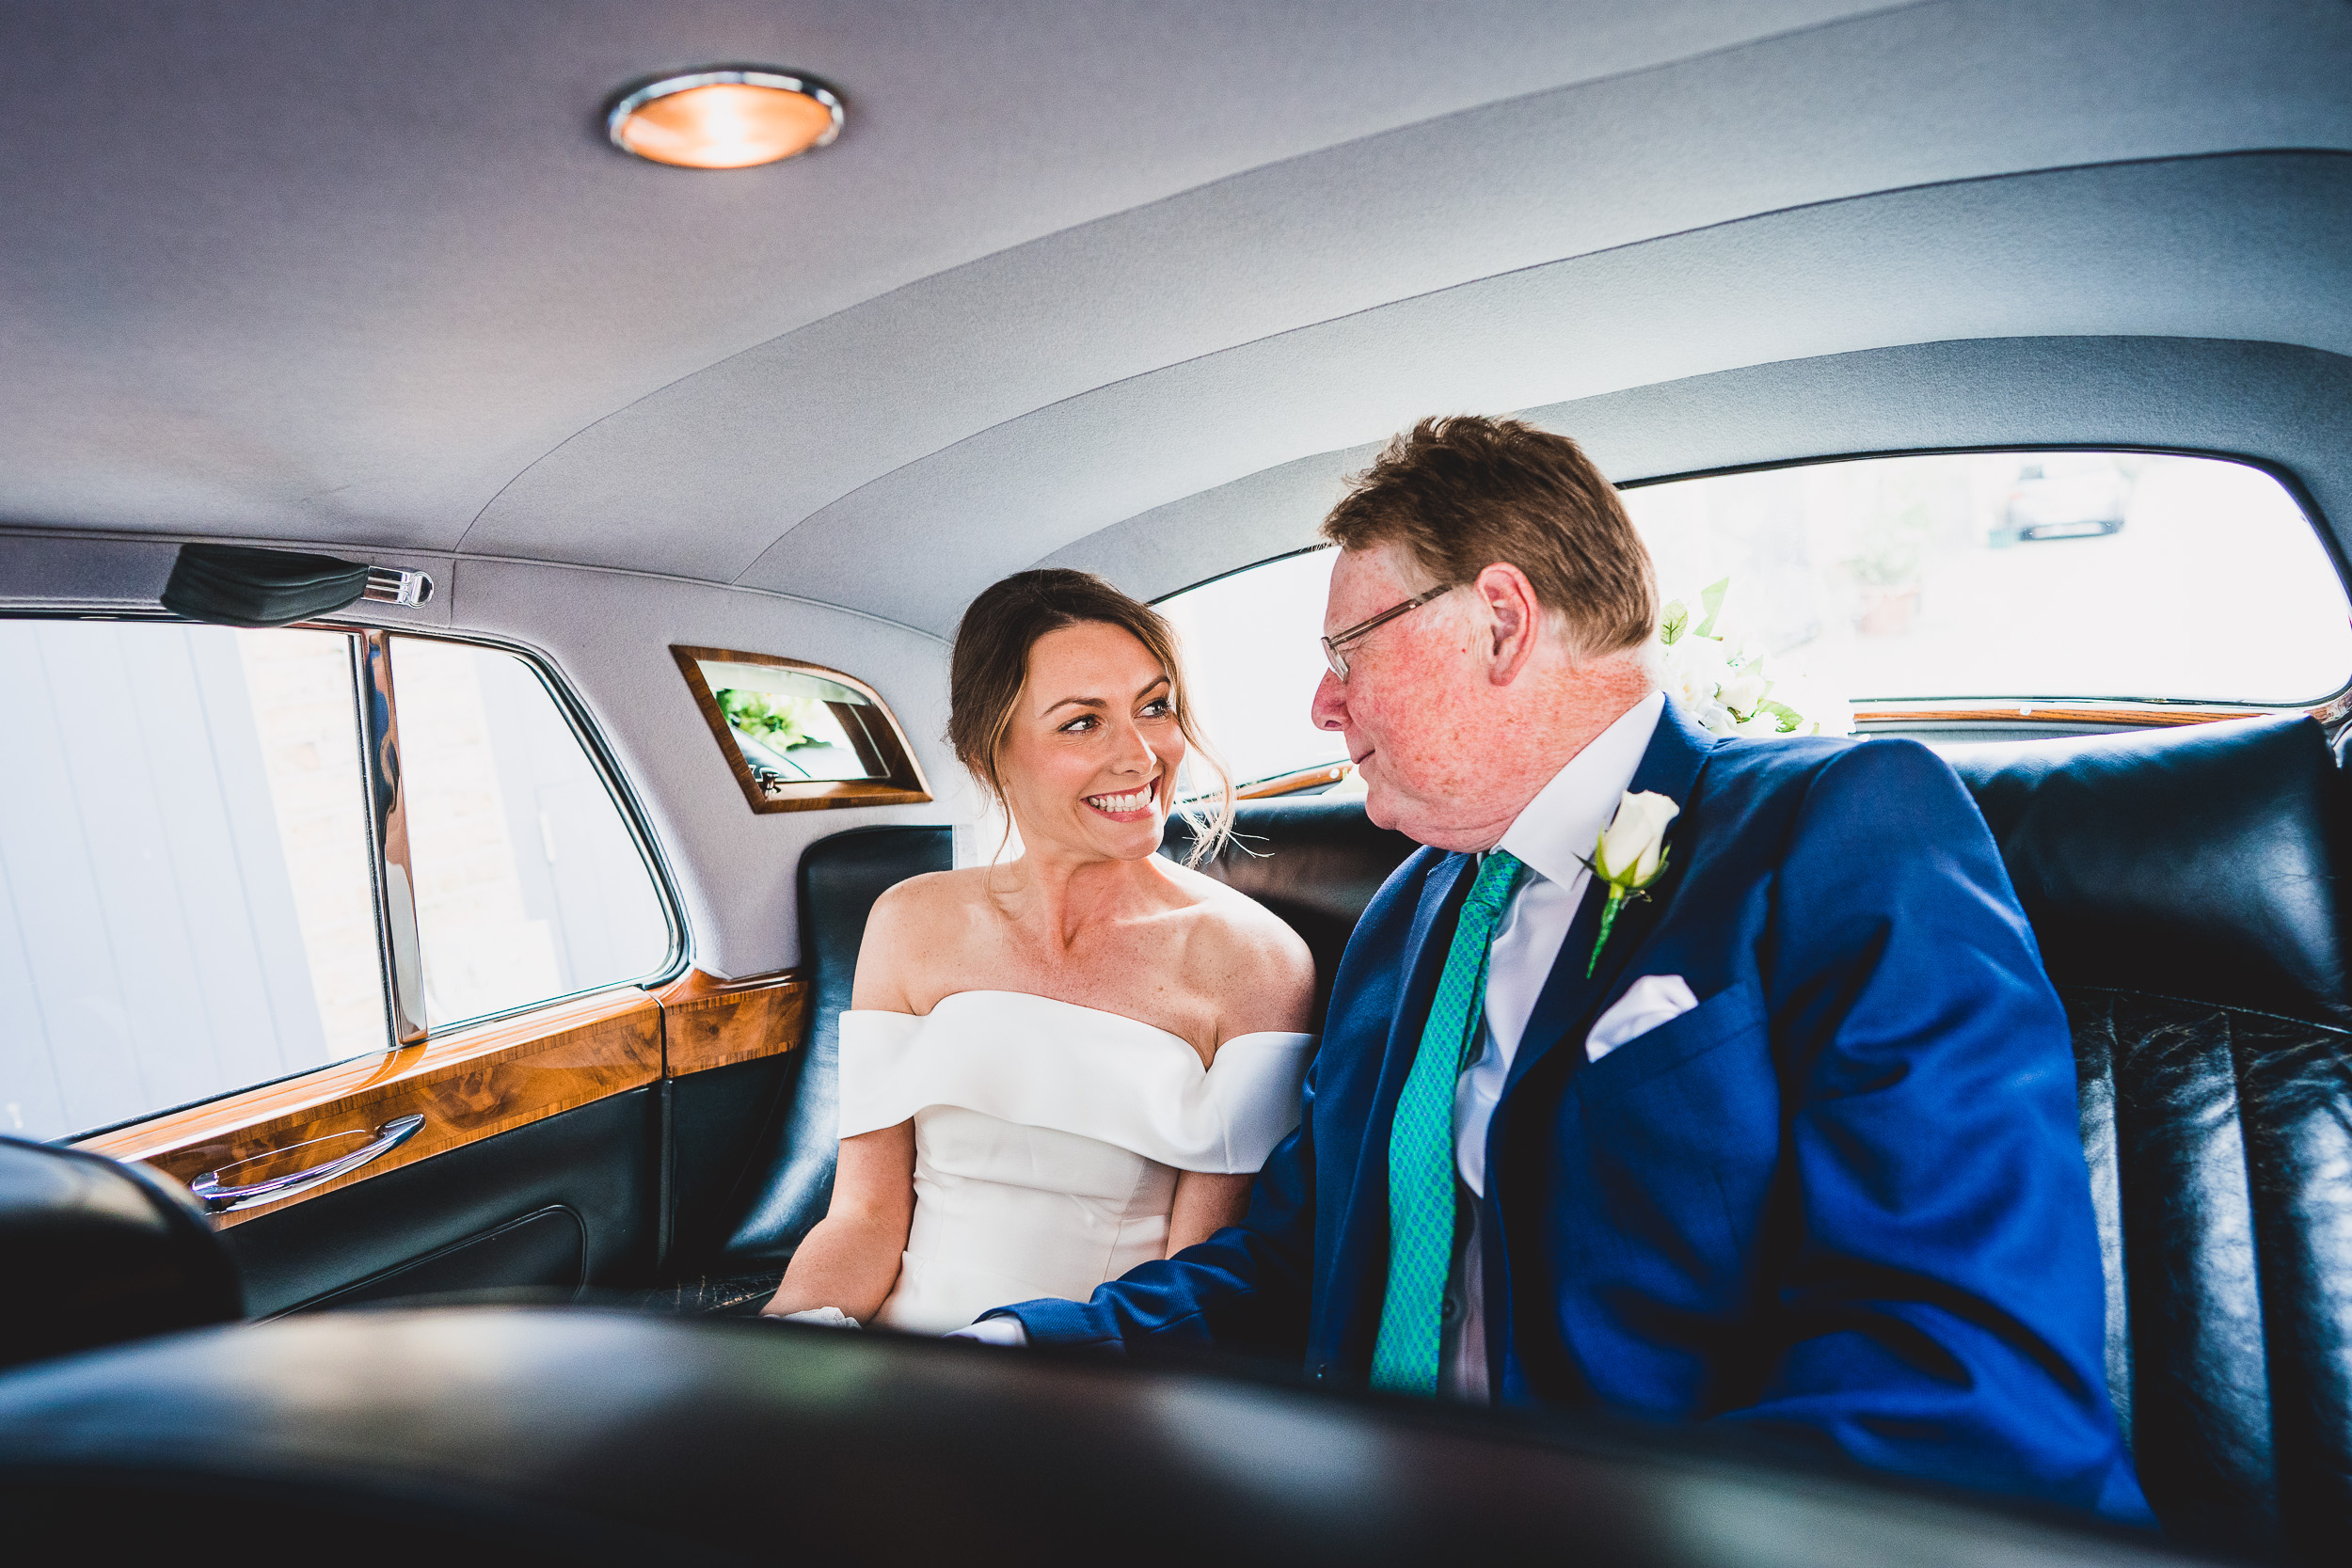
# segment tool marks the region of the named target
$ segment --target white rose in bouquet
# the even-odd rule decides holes
[[[1734,714],[1756,715],[1773,684],[1763,673],[1761,657],[1755,657],[1730,669],[1718,692],[1718,700]]]
[[[1661,685],[1703,728],[1715,735],[1749,737],[1851,733],[1851,716],[1847,705],[1808,695],[1799,698],[1765,673],[1763,655],[1750,653],[1719,626],[1730,579],[1724,578],[1703,590],[1698,597],[1703,619],[1693,626],[1691,607],[1685,600],[1671,601],[1662,609],[1660,630]]]
[[[1729,719],[1718,694],[1728,673],[1720,640],[1687,635],[1667,649],[1663,666],[1663,686],[1701,725],[1712,730]]]

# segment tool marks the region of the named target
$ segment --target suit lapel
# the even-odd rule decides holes
[[[1633,792],[1653,791],[1666,796],[1684,809],[1665,836],[1671,853],[1667,874],[1642,898],[1626,902],[1591,979],[1584,974],[1598,929],[1606,891],[1597,879],[1589,880],[1576,917],[1525,1028],[1504,1088],[1504,1099],[1565,1037],[1581,1037],[1599,1005],[1675,894],[1689,861],[1691,847],[1678,835],[1691,818],[1689,808],[1714,737],[1687,718],[1670,698],[1629,788]]]

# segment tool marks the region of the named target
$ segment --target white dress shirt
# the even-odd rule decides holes
[[[1529,867],[1492,938],[1479,1053],[1458,1079],[1453,1118],[1458,1175],[1471,1194],[1485,1196],[1488,1131],[1530,1017],[1552,971],[1590,880],[1589,859],[1635,774],[1664,708],[1664,693],[1653,692],[1628,710],[1566,764],[1515,819],[1496,846]],[[1446,1392],[1481,1402],[1488,1399],[1481,1239],[1473,1226],[1448,1289],[1454,1307],[1447,1336]]]

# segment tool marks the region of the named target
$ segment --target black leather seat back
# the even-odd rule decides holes
[[[1236,812],[1236,835],[1203,870],[1264,904],[1299,932],[1313,952],[1319,973],[1314,1028],[1319,1029],[1341,955],[1359,917],[1384,880],[1419,846],[1401,833],[1375,827],[1366,818],[1360,798],[1308,796],[1243,803]],[[1191,848],[1192,835],[1182,819],[1171,819],[1163,853],[1181,860]]]
[[[2108,1276],[2108,1381],[2152,1505],[2173,1537],[2227,1552],[2281,1553],[2296,1561],[2339,1561],[2352,1526],[2352,1034],[2299,1020],[2132,991],[2060,986],[2074,1028],[2082,1100],[2082,1130]]]
[[[0,1257],[7,1260],[7,1287],[0,1291],[0,1367],[173,1330],[233,1321],[243,1316],[243,1298],[235,1267],[194,1199],[171,1181],[142,1169],[83,1151],[0,1136]]]
[[[2074,1023],[2084,1135],[2108,1279],[2108,1380],[2152,1504],[2173,1535],[2216,1548],[2334,1561],[2352,1528],[2352,1062],[2337,883],[2344,852],[2344,780],[2314,721],[2262,720],[2069,741],[1952,748],[1945,752],[1983,808]]]
[[[884,891],[914,876],[952,867],[952,831],[946,827],[855,829],[819,840],[803,851],[798,874],[803,970],[810,983],[808,1038],[796,1056],[795,1079],[781,1097],[750,1170],[755,1180],[738,1206],[739,1213],[721,1258],[721,1268],[780,1268],[826,1211],[831,1197],[837,1144],[838,1015],[850,1006],[857,959],[870,909]]]
[[[1943,752],[1976,797],[1999,844],[2053,975],[2065,983],[2140,989],[2336,1023],[2351,1023],[2335,875],[2344,854],[2343,781],[2316,721],[2280,719],[2236,721],[2058,741],[1952,747]]]

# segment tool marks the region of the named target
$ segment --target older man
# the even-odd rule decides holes
[[[1300,1131],[1271,1158],[1244,1224],[1074,1302],[1034,1301],[994,1313],[977,1337],[1136,1347],[1216,1341],[1300,1351],[1313,1378],[1469,1400],[1584,1405],[1797,1435],[1883,1469],[2142,1520],[2146,1516],[2103,1386],[2103,1292],[2066,1023],[1985,825],[1949,769],[1910,741],[1716,740],[1664,698],[1645,655],[1658,615],[1651,562],[1612,487],[1571,441],[1509,420],[1427,420],[1391,445],[1324,525],[1336,546],[1316,721],[1344,734],[1374,819],[1424,843],[1367,908],[1343,959]],[[1661,878],[1605,924],[1595,847],[1629,790],[1673,807]]]

